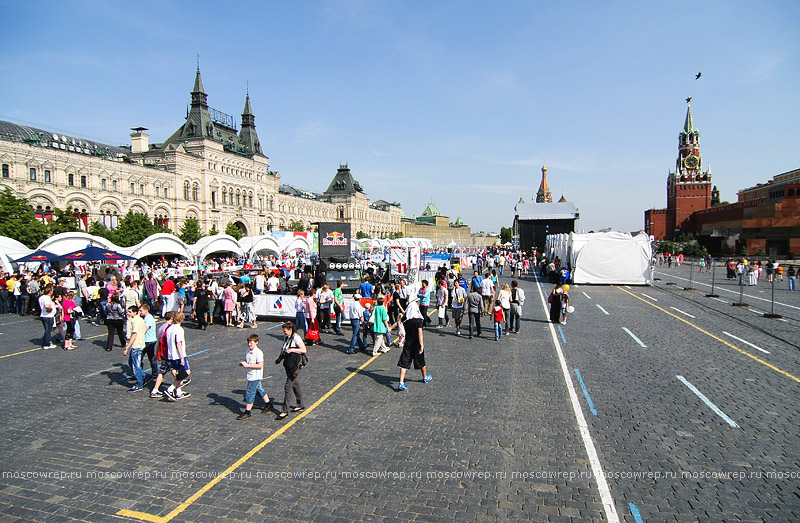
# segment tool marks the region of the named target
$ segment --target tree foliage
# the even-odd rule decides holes
[[[290,220],[288,226],[288,230],[291,231],[297,232],[301,232],[305,231],[302,221],[296,220]]]
[[[186,244],[191,245],[197,242],[203,237],[198,220],[194,218],[187,218],[184,222],[179,234],[179,238]]]
[[[369,238],[369,235],[366,233],[362,231],[358,231],[356,234],[356,238],[358,239]]]
[[[218,235],[219,234],[219,230],[217,228],[215,223],[210,230],[208,234],[210,236]]]
[[[244,234],[240,228],[233,222],[231,222],[226,226],[225,233],[238,240],[244,236]]]
[[[73,213],[71,208],[68,207],[65,211],[56,208],[53,212],[53,218],[48,222],[47,227],[49,235],[54,235],[69,232],[75,232],[80,231],[77,221]]]
[[[89,234],[112,240],[113,232],[103,224],[98,221],[95,221],[90,224],[88,232]]]
[[[500,231],[500,235],[501,243],[508,243],[512,241],[513,232],[512,228],[505,227],[501,227]]]
[[[113,230],[111,240],[117,245],[121,247],[128,247],[138,244],[149,236],[158,232],[162,232],[164,229],[155,227],[147,215],[130,211],[119,222],[118,227]]]
[[[0,235],[15,239],[33,250],[48,237],[47,227],[37,219],[31,207],[25,199],[16,197],[8,187],[0,195]]]

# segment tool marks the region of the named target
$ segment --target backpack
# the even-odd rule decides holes
[[[167,334],[171,326],[168,326],[164,331],[161,337],[158,341],[157,346],[157,360],[165,361],[167,360],[168,350]]]

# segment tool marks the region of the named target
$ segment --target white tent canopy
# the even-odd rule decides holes
[[[570,234],[564,251],[563,238],[552,238],[551,242],[558,246],[556,252],[567,254],[561,260],[569,259],[571,263],[573,281],[577,284],[610,284],[651,285],[652,281],[651,265],[652,249],[648,235],[643,233],[633,236],[629,234],[617,232],[604,232],[606,233]]]
[[[2,270],[6,272],[13,272],[11,261],[26,256],[34,251],[18,241],[11,238],[0,236],[0,265],[2,265]]]
[[[239,239],[239,244],[242,246],[243,250],[247,252],[250,258],[260,252],[267,251],[272,252],[277,254],[281,253],[281,248],[275,238],[270,235],[262,235],[260,236],[246,237]]]
[[[86,248],[90,244],[107,249],[121,252],[119,248],[107,239],[82,232],[68,232],[55,235],[47,239],[38,246],[37,250],[46,250],[55,254],[62,255]]]
[[[211,236],[206,236],[202,238],[196,243],[189,247],[192,254],[196,256],[201,260],[205,259],[210,254],[218,252],[232,252],[243,256],[244,251],[235,238],[226,234],[218,234]]]
[[[118,251],[129,255],[139,259],[149,256],[156,255],[175,255],[192,260],[193,256],[187,245],[177,237],[171,234],[163,233],[159,233],[150,236],[135,246],[117,249]]]

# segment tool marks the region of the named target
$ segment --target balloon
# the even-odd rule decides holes
[[[573,313],[575,309],[574,306],[569,306],[567,309],[567,313],[571,314],[572,313]]]
[[[568,284],[566,284],[563,286],[563,290],[565,291],[569,291],[570,287]]]

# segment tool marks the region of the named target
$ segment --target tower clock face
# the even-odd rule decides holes
[[[698,157],[693,155],[689,155],[689,156],[685,158],[684,163],[685,167],[690,169],[694,169],[698,167],[699,163],[699,161]]]

